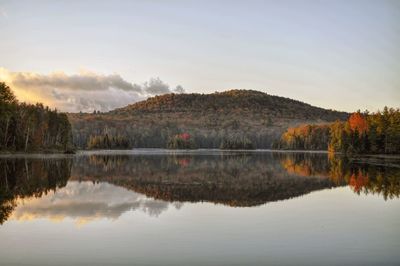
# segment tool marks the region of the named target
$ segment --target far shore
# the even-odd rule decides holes
[[[21,152],[0,151],[0,158],[11,157],[36,157],[40,156],[51,157],[65,157],[87,155],[94,154],[105,155],[109,154],[136,155],[146,155],[191,154],[200,154],[205,155],[210,154],[210,155],[242,152],[249,153],[293,153],[328,154],[328,151],[316,150],[287,150],[265,149],[247,149],[249,150],[241,149],[236,150],[222,149],[175,149],[153,148],[133,148],[135,149],[113,150],[115,149],[105,150],[100,149],[98,150],[77,150],[72,153],[66,153],[62,151],[43,151]],[[400,160],[400,154],[356,154],[347,157],[356,162],[372,162],[377,159],[392,160]],[[340,153],[336,154],[340,156]]]

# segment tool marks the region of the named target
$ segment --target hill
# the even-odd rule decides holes
[[[106,113],[84,114],[68,114],[73,127],[74,139],[79,148],[119,148],[146,147],[165,148],[172,137],[187,133],[196,148],[218,148],[223,143],[236,143],[245,140],[256,148],[270,148],[274,141],[278,140],[282,134],[288,127],[306,123],[314,123],[321,124],[338,120],[344,120],[348,117],[347,113],[324,109],[291,99],[267,94],[262,92],[250,90],[232,90],[208,94],[168,94],[154,97]]]
[[[346,119],[347,113],[329,110],[312,106],[308,104],[299,101],[277,96],[273,96],[259,91],[249,90],[230,90],[223,92],[217,92],[210,94],[199,94],[195,93],[189,94],[168,94],[152,97],[146,100],[138,102],[123,108],[117,109],[111,112],[115,114],[138,113],[147,113],[170,112],[174,113],[179,112],[193,112],[216,111],[220,112],[231,111],[240,111],[258,113],[263,113],[268,116],[277,116],[302,119],[318,119],[327,120]]]

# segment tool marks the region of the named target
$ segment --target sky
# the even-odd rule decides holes
[[[400,108],[400,1],[349,0],[345,1],[290,0],[276,1],[234,1],[151,0],[133,1],[36,1],[0,0],[0,80],[7,82],[21,101],[35,102],[39,101],[63,111],[105,111],[141,100],[154,95],[168,93],[209,93],[234,89],[251,89],[299,100],[321,107],[346,111],[366,110],[375,111],[386,106]]]

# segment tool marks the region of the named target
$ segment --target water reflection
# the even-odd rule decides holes
[[[337,185],[348,185],[356,194],[377,194],[382,196],[385,200],[389,199],[398,198],[400,194],[400,168],[398,164],[394,163],[392,158],[370,158],[351,160],[345,157],[335,156],[328,156],[322,160],[317,160],[314,155],[297,154],[286,158],[282,162],[283,167],[289,172],[301,176],[324,176]]]
[[[239,207],[257,206],[268,202],[288,199],[326,188],[349,185],[356,194],[366,194],[371,193],[380,195],[385,199],[399,198],[400,186],[400,168],[382,161],[351,161],[338,157],[330,157],[325,154],[299,153],[241,153],[201,154],[194,154],[169,155],[85,155],[72,158],[18,158],[0,158],[0,169],[2,176],[0,183],[0,223],[8,219],[25,220],[44,218],[58,221],[67,217],[76,220],[79,225],[100,218],[116,219],[125,212],[131,210],[139,210],[156,217],[171,206],[179,209],[183,202],[200,202],[204,201]]]
[[[0,223],[3,223],[10,215],[17,205],[17,199],[35,198],[39,198],[48,193],[66,185],[71,173],[72,160],[67,158],[63,159],[18,159],[14,158],[6,159],[2,158],[0,161],[0,172],[2,173],[0,181]]]
[[[78,225],[81,225],[91,221],[104,218],[111,219],[116,219],[125,212],[131,210],[140,210],[152,216],[157,216],[171,205],[167,202],[148,198],[141,194],[129,191],[121,187],[118,187],[105,182],[96,183],[85,181],[84,182],[70,181],[66,186],[62,188],[37,198],[32,198],[28,200],[18,199],[16,204],[20,206],[14,210],[10,218],[16,220],[30,220],[38,218],[47,218],[54,221],[62,221],[67,217],[75,220]]]
[[[172,202],[174,201],[193,202],[206,201],[233,206],[254,206],[263,204],[267,202],[287,199],[305,194],[312,191],[335,186],[334,183],[325,178],[301,176],[290,174],[280,165],[280,158],[269,154],[256,155],[252,154],[237,154],[232,155],[204,156],[200,155],[192,156],[185,155],[169,156],[104,156],[95,155],[87,157],[83,157],[74,164],[72,178],[78,180],[94,180],[108,182],[154,198]]]

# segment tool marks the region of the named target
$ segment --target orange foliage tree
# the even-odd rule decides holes
[[[365,118],[359,111],[355,113],[354,113],[349,117],[348,122],[350,127],[353,132],[357,130],[359,134],[363,134],[363,133],[367,132],[368,128],[367,120]]]

